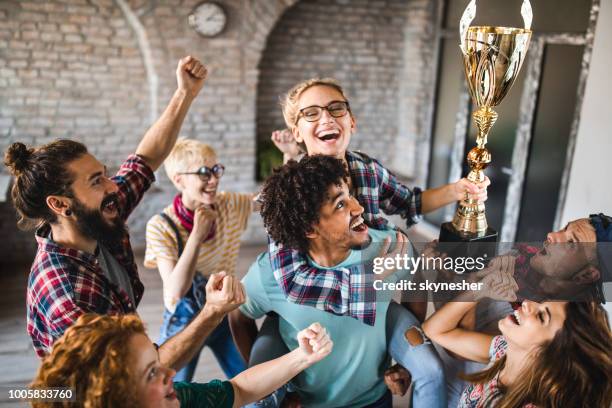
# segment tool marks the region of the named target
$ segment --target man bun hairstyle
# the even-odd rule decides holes
[[[11,191],[13,203],[18,213],[18,226],[22,229],[30,229],[45,223],[53,223],[57,221],[57,217],[49,208],[46,202],[47,196],[54,195],[73,196],[71,186],[75,178],[67,169],[67,164],[87,153],[85,145],[75,141],[64,139],[60,139],[36,148],[27,146],[20,142],[13,143],[8,148],[5,154],[4,163],[15,178]]]
[[[6,152],[5,159],[5,164],[9,169],[11,173],[15,176],[19,176],[28,165],[28,162],[33,152],[33,149],[28,149],[25,144],[19,142],[11,144]]]
[[[341,185],[342,181],[348,181],[348,174],[342,161],[334,157],[319,155],[305,156],[300,162],[290,161],[284,165],[273,170],[273,174],[265,181],[262,192],[263,200],[261,214],[268,233],[274,241],[287,247],[307,252],[309,245],[307,234],[313,231],[313,227],[319,220],[319,212],[321,207],[328,198],[328,188],[333,185]]]

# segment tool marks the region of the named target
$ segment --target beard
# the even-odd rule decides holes
[[[110,202],[114,201],[117,202],[118,198],[117,193],[112,193],[104,197],[102,201],[99,209],[90,209],[78,200],[74,199],[72,210],[76,217],[76,226],[83,235],[95,240],[109,245],[113,245],[119,242],[126,232],[126,225],[118,215],[110,224],[104,217],[102,212],[104,207]]]

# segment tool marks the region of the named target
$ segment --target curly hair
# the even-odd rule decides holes
[[[544,344],[533,354],[531,364],[525,368],[518,379],[509,387],[502,388],[499,394],[490,396],[483,406],[493,406],[503,408],[512,408],[531,403],[539,407],[609,407],[612,403],[612,336],[606,311],[596,302],[569,302],[566,307],[566,318],[564,324],[551,341]],[[484,371],[465,376],[467,380],[477,383],[485,383],[496,377],[505,364],[506,355]]]
[[[135,407],[139,405],[134,392],[136,379],[129,363],[129,349],[126,345],[134,334],[146,334],[143,324],[137,315],[120,315],[114,316],[90,314],[84,314],[55,343],[51,353],[43,361],[30,388],[69,387],[75,391],[77,402],[33,402],[33,408],[72,408],[76,407],[93,408],[126,406]]]
[[[335,185],[339,186],[348,180],[348,174],[341,160],[328,156],[314,155],[304,157],[300,162],[290,161],[281,167],[274,169],[273,174],[265,181],[262,193],[263,202],[261,213],[267,232],[273,240],[287,247],[296,249],[304,252],[308,251],[309,243],[306,235],[311,232],[313,227],[319,220],[319,212],[328,196],[328,190],[330,186]]]

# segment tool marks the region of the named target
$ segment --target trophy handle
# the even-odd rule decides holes
[[[467,31],[476,14],[476,0],[471,0],[466,7],[462,15],[459,26],[460,38],[460,47],[464,55],[467,55],[467,50],[465,44],[465,40]],[[523,0],[521,8],[521,14],[523,18],[525,29],[529,30],[531,27],[533,16],[530,0]]]

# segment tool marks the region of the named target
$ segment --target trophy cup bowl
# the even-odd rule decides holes
[[[522,11],[526,28],[501,27],[497,26],[478,26],[468,27],[475,14],[475,0],[471,0],[461,20],[461,48],[463,55],[466,78],[470,95],[477,108],[472,115],[477,128],[476,145],[467,155],[467,160],[470,170],[466,178],[476,184],[485,181],[484,170],[491,161],[491,155],[486,146],[488,135],[498,116],[492,108],[501,102],[515,81],[519,73],[527,52],[532,33],[529,28],[531,24],[531,7],[528,0],[524,0]],[[440,242],[497,242],[497,232],[488,226],[485,213],[485,205],[467,195],[459,203],[452,222],[442,224],[440,235]],[[483,251],[467,250],[471,253]]]

